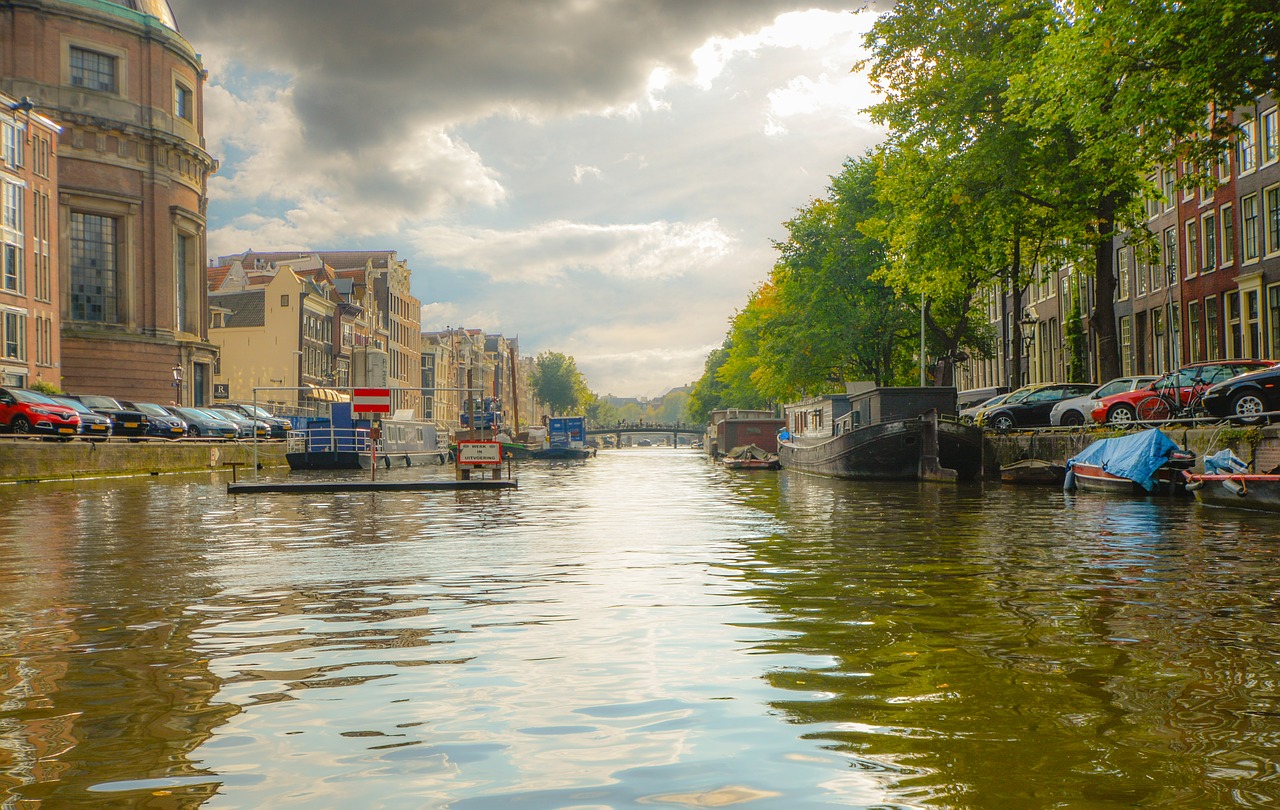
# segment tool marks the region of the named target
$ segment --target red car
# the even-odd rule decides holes
[[[74,409],[57,403],[50,398],[37,392],[18,388],[0,388],[0,426],[15,434],[39,433],[70,438],[77,435],[81,419]]]
[[[1137,421],[1138,405],[1145,399],[1161,392],[1171,397],[1175,389],[1179,400],[1185,407],[1194,394],[1202,392],[1212,385],[1250,371],[1271,367],[1273,363],[1269,361],[1253,360],[1218,360],[1187,365],[1174,372],[1166,374],[1148,386],[1102,398],[1092,413],[1093,422],[1117,425],[1127,425]]]

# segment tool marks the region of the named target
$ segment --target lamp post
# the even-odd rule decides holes
[[[172,383],[175,389],[175,396],[174,400],[176,406],[182,406],[182,390],[184,379],[184,368],[180,365],[174,365],[171,369],[173,379]]]

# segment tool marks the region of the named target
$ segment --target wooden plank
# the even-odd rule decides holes
[[[384,482],[362,481],[316,482],[227,483],[228,494],[255,493],[310,493],[343,492],[410,491],[428,491],[496,490],[517,488],[517,482],[512,480],[444,480],[446,481]]]

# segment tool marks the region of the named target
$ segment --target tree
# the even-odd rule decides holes
[[[544,351],[535,358],[532,380],[533,392],[538,401],[546,405],[553,416],[580,410],[585,407],[591,396],[585,381],[573,358],[558,352]]]
[[[1070,240],[1074,222],[1054,201],[1056,143],[1009,115],[1007,95],[1012,80],[1030,66],[1045,37],[1044,22],[1052,14],[1052,4],[1046,0],[993,4],[980,0],[958,0],[944,5],[918,0],[902,0],[878,20],[867,37],[870,75],[882,92],[884,100],[872,108],[873,116],[890,127],[890,141],[881,153],[883,168],[877,182],[878,196],[887,213],[868,228],[887,243],[891,259],[880,276],[908,300],[922,300],[933,355],[942,358],[935,381],[949,385],[951,362],[963,355],[990,352],[990,331],[974,304],[978,294],[992,288],[1011,294],[1010,306],[1002,315],[1012,347],[1020,347],[1021,294],[1059,245]],[[1010,353],[1010,377],[1019,378],[1019,351]]]

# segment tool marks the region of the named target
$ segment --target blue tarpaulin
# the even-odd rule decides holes
[[[1132,480],[1150,492],[1157,488],[1156,471],[1167,462],[1171,454],[1181,448],[1156,428],[1122,437],[1097,440],[1067,462],[1068,476],[1063,488],[1074,489],[1074,475],[1070,472],[1076,464],[1086,464],[1096,466],[1113,475]]]

